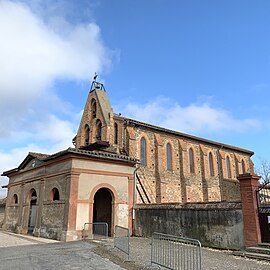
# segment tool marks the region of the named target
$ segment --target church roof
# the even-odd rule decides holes
[[[95,150],[92,151],[88,150],[73,148],[68,148],[68,149],[58,152],[44,159],[44,161],[50,160],[67,154],[74,154],[92,157],[94,158],[98,158],[114,160],[130,162],[136,164],[134,163],[138,163],[138,160],[134,158],[124,155],[108,152],[107,151]]]
[[[105,150],[90,150],[71,148],[72,147],[69,148],[51,155],[44,154],[40,153],[36,153],[30,152],[20,165],[16,168],[6,171],[2,173],[2,176],[7,176],[11,174],[19,171],[25,168],[28,163],[35,158],[36,158],[40,161],[39,165],[44,165],[47,161],[52,160],[65,155],[72,154],[94,158],[110,160],[116,161],[125,162],[133,164],[139,163],[140,162],[136,159],[128,156],[115,153],[109,152]]]
[[[243,152],[248,154],[252,156],[254,153],[255,152],[242,148],[241,148],[226,144],[210,140],[195,136],[180,132],[164,128],[150,124],[138,121],[133,119],[122,117],[127,124],[132,124],[136,126],[139,126],[147,128],[158,131],[167,133],[185,138],[195,140],[212,145],[219,146],[217,147],[223,148],[230,149],[234,151]]]
[[[105,121],[108,126],[110,123],[110,118],[109,114],[111,111],[111,106],[107,95],[105,91],[99,90],[95,90],[96,95],[98,99],[100,107],[101,107],[101,111],[103,115]]]

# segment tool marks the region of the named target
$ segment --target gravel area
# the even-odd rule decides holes
[[[135,237],[131,237],[130,244],[130,258],[124,253],[116,248],[113,247],[113,239],[104,240],[100,241],[90,241],[96,245],[93,251],[99,255],[105,257],[124,268],[129,270],[148,269],[165,269],[165,268],[152,265],[151,267],[151,239],[147,238]],[[247,270],[270,270],[270,262],[249,259],[232,255],[232,252],[227,250],[222,250],[207,248],[202,248],[202,270],[228,270],[236,269],[238,270],[242,269]]]

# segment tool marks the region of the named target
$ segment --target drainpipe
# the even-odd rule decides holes
[[[133,218],[132,216],[133,222],[133,234],[134,236],[134,231],[135,215],[136,199],[136,190],[137,180],[136,173],[139,168],[140,168],[138,165],[134,171],[134,182],[133,197]]]

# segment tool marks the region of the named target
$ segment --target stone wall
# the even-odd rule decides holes
[[[50,201],[44,202],[42,212],[41,223],[40,232],[40,236],[42,237],[54,239],[61,239],[62,232],[63,228],[64,218],[64,212],[65,202],[64,200],[60,201]]]
[[[135,228],[134,235],[139,236],[151,237],[153,232],[157,232],[186,237],[197,239],[201,241],[202,245],[211,247],[235,249],[240,249],[244,247],[243,222],[241,204],[239,203],[202,203],[198,204],[167,204],[145,205],[137,205],[135,212]]]
[[[0,205],[0,229],[2,227],[4,219],[5,210],[5,206]]]
[[[15,230],[18,222],[18,205],[8,205],[6,208],[6,222],[5,224],[7,229],[12,230],[12,231]]]

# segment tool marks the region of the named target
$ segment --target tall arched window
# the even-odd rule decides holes
[[[167,143],[166,147],[166,151],[167,165],[167,170],[172,170],[172,148],[170,143]]]
[[[190,173],[193,174],[195,173],[195,169],[194,158],[194,153],[192,148],[190,148],[189,151],[189,157],[190,169]]]
[[[91,101],[91,108],[92,114],[92,118],[96,118],[96,101],[97,100],[93,99]]]
[[[117,144],[118,144],[118,125],[116,122],[114,125],[114,143]]]
[[[209,154],[209,164],[210,176],[214,176],[214,171],[213,160],[213,156],[211,152]]]
[[[90,129],[88,125],[86,123],[85,128],[85,145],[88,145],[89,143],[90,133]]]
[[[96,136],[97,140],[101,140],[102,138],[102,124],[100,120],[97,120],[96,125],[96,132],[97,130]]]
[[[226,158],[227,173],[228,178],[229,178],[233,177],[231,175],[231,168],[230,159],[228,155]]]
[[[241,164],[242,162],[242,173],[244,174],[246,172],[245,167],[245,163],[243,158]]]
[[[146,141],[144,137],[141,138],[140,147],[140,161],[142,166],[146,166]]]

